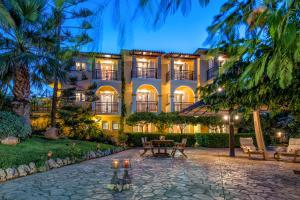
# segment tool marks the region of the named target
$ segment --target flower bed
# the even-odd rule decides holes
[[[80,141],[67,139],[51,140],[47,140],[42,137],[34,137],[30,138],[15,146],[9,146],[0,144],[0,182],[23,176],[56,168],[90,159],[98,158],[104,156],[124,150],[124,148],[110,145],[84,141]]]

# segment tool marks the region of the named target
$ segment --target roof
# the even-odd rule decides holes
[[[199,55],[195,54],[184,53],[176,52],[169,52],[171,53],[167,53],[165,56],[165,57],[174,58],[190,59],[194,59],[199,58]]]
[[[121,59],[121,54],[110,53],[102,52],[80,52],[80,55],[86,56],[90,56],[98,58],[108,58],[117,59]]]
[[[209,50],[208,48],[199,48],[193,53],[198,55],[202,54],[206,54]]]
[[[180,112],[181,115],[190,116],[201,116],[206,115],[204,116],[219,115],[224,115],[228,114],[228,109],[223,109],[216,112],[215,112],[210,109],[211,106],[207,104],[202,100],[201,100],[186,108]],[[264,113],[269,112],[269,107],[266,105],[261,105],[259,109],[261,110],[259,111]]]
[[[211,106],[207,104],[202,100],[201,100],[197,102],[181,111],[180,113],[181,115],[190,116],[201,116],[206,115],[204,116],[214,115],[218,115],[227,114],[228,112],[228,110],[220,110],[217,112],[211,111],[210,108]]]
[[[134,50],[129,50],[129,54],[131,55],[135,55],[148,56],[156,56],[154,57],[160,56],[166,53],[162,51],[145,50],[137,49],[132,49]]]

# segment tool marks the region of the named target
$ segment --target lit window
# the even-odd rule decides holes
[[[107,121],[103,121],[102,124],[102,129],[104,130],[108,130],[109,128],[109,123]]]
[[[79,71],[85,71],[86,69],[86,65],[87,67],[86,63],[82,62],[77,62],[75,63],[76,67],[76,70]]]
[[[114,130],[118,130],[119,128],[119,123],[117,122],[113,122],[112,125],[112,129]]]
[[[85,101],[85,94],[81,92],[77,92],[75,93],[76,99],[76,101],[79,102]]]

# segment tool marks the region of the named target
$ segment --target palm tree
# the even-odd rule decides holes
[[[9,19],[7,23],[1,23],[0,28],[1,35],[0,36],[0,76],[2,80],[12,74],[13,86],[13,93],[14,99],[12,104],[14,112],[19,115],[25,117],[26,121],[30,124],[30,106],[29,102],[30,92],[30,75],[34,67],[40,65],[42,62],[44,57],[43,53],[38,49],[44,41],[42,40],[41,33],[39,32],[43,18],[43,11],[45,7],[45,2],[42,0],[2,0],[0,3],[0,15]]]
[[[73,58],[76,54],[79,47],[91,41],[88,35],[85,31],[93,27],[89,24],[85,19],[93,14],[90,10],[83,8],[79,9],[76,7],[86,1],[84,0],[76,0],[72,1],[66,0],[52,0],[50,6],[51,4],[51,11],[50,16],[47,22],[48,26],[48,31],[52,32],[52,35],[54,39],[53,45],[48,54],[51,55],[51,59],[48,60],[48,69],[50,69],[50,73],[46,77],[49,81],[53,83],[53,91],[51,111],[51,126],[54,127],[56,126],[56,117],[58,97],[59,82],[66,82],[66,74],[68,70],[73,64]],[[69,20],[73,20],[73,25],[75,19],[77,23],[82,23],[71,26],[67,25]],[[73,30],[75,30],[75,34]]]
[[[300,41],[299,22],[300,2],[296,0],[256,0],[252,1],[229,1],[222,6],[220,14],[215,17],[212,25],[208,28],[209,34],[207,41],[220,51],[225,51],[230,57],[229,63],[233,63],[240,60],[249,63],[241,77],[240,75],[241,86],[254,87],[263,82],[266,77],[277,82],[281,88],[285,89],[291,85],[296,79],[296,71],[299,70],[300,56]],[[227,69],[233,65],[228,64]]]

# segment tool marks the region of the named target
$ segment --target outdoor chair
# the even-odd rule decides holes
[[[187,140],[187,138],[183,138],[181,142],[182,143],[175,143],[175,146],[174,144],[173,149],[171,155],[173,158],[175,155],[176,151],[179,151],[183,156],[187,158],[187,156],[184,152],[186,146]]]
[[[300,157],[300,138],[290,138],[289,141],[288,147],[275,152],[274,154],[274,158],[277,160],[279,160],[281,155],[282,156],[293,157],[293,162],[296,162],[297,157]]]
[[[248,154],[249,159],[250,159],[252,154],[262,154],[264,159],[265,159],[265,155],[263,150],[260,150],[256,148],[253,142],[253,138],[251,137],[249,138],[240,138],[240,146],[244,153]]]
[[[143,156],[148,150],[152,150],[151,151],[154,156],[153,146],[152,143],[147,141],[147,137],[143,137],[141,138],[144,152],[139,156]]]
[[[165,140],[165,136],[161,136],[160,135],[159,140]]]

